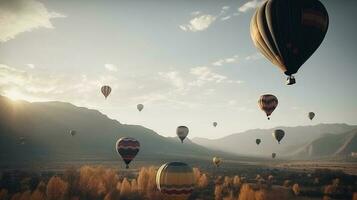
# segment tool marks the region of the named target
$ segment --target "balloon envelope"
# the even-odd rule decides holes
[[[213,126],[215,127],[219,124],[217,122],[213,122]]]
[[[279,144],[280,142],[283,138],[285,136],[285,132],[284,131],[280,129],[276,129],[275,131],[274,129],[273,136],[278,142]]]
[[[276,153],[272,153],[272,158],[275,158],[276,157]]]
[[[265,94],[261,96],[258,101],[258,104],[261,110],[262,110],[266,113],[266,117],[267,116],[269,120],[271,118],[269,117],[276,108],[278,104],[278,101],[277,97],[271,94]]]
[[[256,143],[258,146],[261,142],[261,139],[256,139]]]
[[[257,9],[251,20],[250,33],[254,44],[267,59],[277,66],[289,77],[296,73],[299,69],[311,56],[315,52],[322,42],[326,34],[329,23],[329,19],[327,11],[323,5],[319,0],[267,0]],[[294,84],[295,80],[287,83],[290,84]]]
[[[121,137],[116,143],[116,149],[118,153],[122,158],[126,165],[126,168],[129,168],[129,164],[135,157],[138,153],[140,149],[140,145],[139,141],[133,138],[127,137]]]
[[[185,126],[181,126],[177,127],[177,135],[183,144],[183,141],[187,136],[189,132],[189,129]]]
[[[161,166],[157,172],[156,177],[156,184],[158,189],[163,195],[165,199],[172,200],[186,200],[194,190],[195,180],[193,173],[193,169],[185,163],[181,162],[170,162]]]
[[[315,113],[313,112],[309,112],[308,115],[309,119],[311,120],[315,117]]]
[[[143,104],[138,104],[137,107],[138,110],[141,111],[143,110],[144,106]]]
[[[217,157],[213,157],[212,162],[213,160],[213,164],[217,167],[219,167],[222,162],[221,158]]]
[[[70,135],[72,136],[76,135],[76,131],[74,130],[70,130]]]
[[[101,91],[105,98],[107,98],[111,92],[111,87],[107,85],[105,85],[101,87]]]

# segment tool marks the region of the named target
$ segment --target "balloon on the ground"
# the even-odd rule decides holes
[[[185,163],[181,162],[170,162],[161,166],[158,171],[156,175],[156,183],[158,190],[164,195],[164,199],[173,200],[187,200],[190,195],[194,190],[195,180],[192,168]]]
[[[138,153],[140,149],[140,145],[139,141],[133,138],[127,137],[121,137],[116,143],[116,150],[118,153],[122,158],[126,165],[127,170],[129,167],[130,162],[133,160]]]

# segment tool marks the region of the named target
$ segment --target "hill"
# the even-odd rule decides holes
[[[335,157],[342,156],[346,157],[351,155],[351,152],[357,152],[357,129],[341,134],[325,134],[319,138],[315,140],[294,152],[292,156],[304,159],[309,159],[325,157]]]
[[[231,155],[217,151],[211,150],[186,140],[183,145],[178,139],[168,138],[159,135],[152,130],[141,126],[123,124],[106,116],[98,111],[82,107],[78,107],[68,103],[56,102],[31,103],[24,101],[12,101],[5,97],[0,96],[0,160],[9,162],[16,161],[26,161],[37,160],[52,161],[71,160],[75,161],[82,160],[119,160],[118,156],[115,150],[115,143],[121,137],[128,136],[133,137],[139,140],[141,144],[140,153],[135,160],[156,160],[161,161],[169,159],[186,159],[198,157],[210,159],[213,155],[228,156]],[[69,133],[70,130],[76,130],[77,133],[73,138]]]
[[[333,134],[342,134],[357,128],[357,126],[353,126],[345,124],[318,124],[318,125],[290,127],[278,127],[271,129],[256,129],[234,134],[218,139],[213,139],[213,140],[202,138],[194,138],[193,142],[206,147],[228,152],[246,155],[261,156],[265,157],[270,156],[272,152],[277,152],[281,155],[290,155],[298,149],[305,146],[311,142],[319,138],[323,135],[328,133]],[[279,145],[272,136],[272,132],[277,128],[285,130],[286,135],[281,142]],[[256,138],[260,138],[262,141],[259,146],[255,144]]]

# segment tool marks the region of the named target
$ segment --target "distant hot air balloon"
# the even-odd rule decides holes
[[[141,111],[143,110],[144,106],[143,104],[138,104],[137,107],[138,110]]]
[[[213,164],[217,167],[219,167],[222,162],[221,158],[217,157],[213,157],[212,162],[213,160]]]
[[[285,132],[284,131],[280,129],[276,129],[276,131],[275,129],[272,135],[273,135],[273,136],[278,142],[280,145],[280,142],[283,138],[285,134]]]
[[[309,119],[311,120],[315,117],[315,113],[313,112],[309,112],[308,115]]]
[[[261,142],[261,139],[256,139],[256,143],[258,146]]]
[[[135,157],[139,151],[140,149],[140,145],[139,141],[133,138],[125,137],[121,137],[116,143],[116,149],[118,153],[122,158],[126,165],[127,170],[129,168],[129,164]]]
[[[21,145],[24,145],[26,142],[25,136],[24,138],[23,136],[19,138],[19,141]]]
[[[102,93],[105,97],[106,99],[108,97],[111,92],[111,87],[107,85],[105,85],[101,87],[101,91]]]
[[[69,132],[71,136],[72,136],[76,135],[76,131],[74,130],[70,130],[70,132]]]
[[[278,105],[278,101],[277,97],[271,94],[264,94],[266,95],[262,95],[259,99],[258,102],[260,109],[264,111],[265,112],[267,117],[269,121],[270,119],[269,115],[270,116],[277,106]]]
[[[272,158],[275,158],[276,157],[276,153],[272,153]]]
[[[254,44],[267,59],[277,66],[288,76],[286,84],[291,85],[295,83],[295,80],[293,76],[306,61],[315,52],[322,42],[328,29],[329,21],[328,13],[322,3],[318,0],[267,0],[256,11],[251,20],[250,33]]]
[[[177,127],[177,135],[183,144],[183,141],[187,136],[189,132],[189,129],[185,126],[181,126]]]
[[[194,190],[195,180],[192,168],[185,163],[181,162],[171,162],[165,164],[160,167],[157,173],[156,178],[156,184],[158,189],[163,195],[165,200],[187,200],[190,195]]]
[[[215,127],[219,124],[217,122],[213,122],[213,126]]]

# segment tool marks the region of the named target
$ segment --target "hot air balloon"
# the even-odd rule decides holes
[[[280,142],[283,138],[285,134],[285,132],[283,130],[279,129],[276,130],[275,129],[272,135],[273,135],[273,136],[278,142],[280,145]]]
[[[143,104],[138,104],[137,107],[138,110],[141,111],[143,110],[144,106]]]
[[[219,124],[217,122],[213,122],[213,126],[215,127]]]
[[[311,120],[315,117],[315,113],[313,112],[309,112],[308,115],[309,119]]]
[[[329,19],[327,11],[323,5],[319,0],[266,0],[256,11],[251,20],[250,31],[252,40],[254,44],[267,59],[277,66],[288,76],[286,84],[291,85],[295,83],[295,79],[292,74],[297,73],[299,69],[319,47],[325,37],[329,23]]]
[[[183,144],[183,141],[187,136],[189,132],[189,129],[185,126],[181,126],[177,127],[177,135]]]
[[[256,139],[256,143],[258,146],[261,142],[261,139]]]
[[[276,153],[272,153],[272,158],[275,158],[276,157]]]
[[[185,163],[181,162],[172,162],[164,164],[160,167],[157,173],[156,178],[157,189],[161,192],[166,200],[186,200],[194,190],[195,180],[192,168]]]
[[[76,135],[76,131],[74,130],[70,130],[70,132],[69,132],[71,136],[72,136]]]
[[[213,157],[212,162],[213,160],[213,164],[217,167],[219,167],[222,162],[221,158],[217,157]]]
[[[105,99],[108,97],[111,92],[111,87],[107,85],[105,85],[101,87],[101,91],[102,93],[105,97]]]
[[[267,94],[263,95],[259,98],[258,102],[260,109],[264,111],[265,112],[268,119],[269,121],[270,119],[269,115],[270,116],[277,106],[278,105],[278,101],[277,97],[271,94]]]
[[[116,143],[116,149],[118,153],[122,158],[126,165],[127,170],[129,168],[129,164],[135,157],[139,151],[140,149],[140,145],[139,141],[133,138],[125,137],[121,137]]]
[[[19,140],[20,144],[23,145],[27,142],[26,141],[25,137],[20,137]]]

